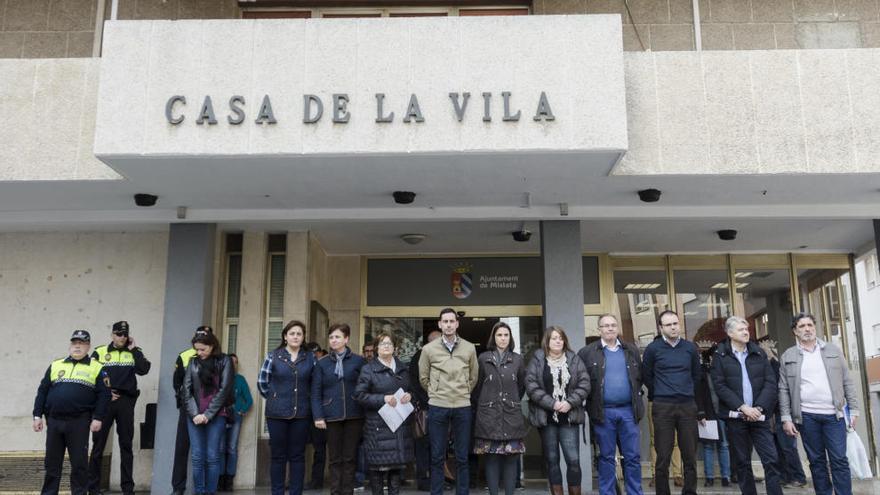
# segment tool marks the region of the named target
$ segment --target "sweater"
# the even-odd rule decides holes
[[[646,348],[643,359],[643,380],[648,389],[648,398],[653,401],[672,402],[693,401],[695,397],[695,389],[700,380],[701,371],[698,348],[692,342],[682,339],[673,347],[662,338],[657,338]]]

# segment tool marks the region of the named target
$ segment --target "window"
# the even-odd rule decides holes
[[[224,348],[227,353],[236,353],[237,335],[239,323],[241,286],[242,254],[242,246],[243,238],[242,234],[227,234],[226,239],[226,289],[225,306],[223,326],[227,344]]]
[[[267,351],[278,346],[281,341],[280,332],[283,327],[283,312],[284,290],[286,267],[286,236],[283,234],[269,235],[268,250],[269,277],[267,281],[266,322],[266,339]]]
[[[872,289],[877,286],[878,280],[880,277],[880,271],[878,271],[878,259],[876,254],[873,254],[865,260],[865,269],[866,281],[868,289]]]

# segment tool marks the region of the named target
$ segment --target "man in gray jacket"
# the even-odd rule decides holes
[[[847,420],[843,409],[848,406],[853,428],[859,413],[855,388],[848,372],[848,364],[841,350],[833,344],[818,339],[814,316],[801,312],[792,319],[792,329],[797,342],[782,355],[779,382],[779,394],[780,414],[785,432],[791,436],[801,436],[810,465],[816,494],[829,494],[833,491],[838,495],[852,495],[851,477],[846,454]],[[829,476],[826,454],[831,466],[831,480]]]

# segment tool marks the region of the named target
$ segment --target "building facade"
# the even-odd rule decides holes
[[[815,312],[825,337],[843,347],[864,401],[871,405],[868,380],[874,321],[865,315],[868,293],[856,288],[855,259],[876,244],[880,183],[880,3],[713,0],[396,1],[0,0],[0,277],[13,397],[31,397],[47,362],[65,352],[68,332],[84,326],[103,344],[113,321],[125,318],[155,368],[140,381],[135,478],[141,489],[167,490],[176,414],[170,383],[174,359],[201,323],[215,326],[226,349],[238,353],[242,373],[254,386],[260,361],[290,318],[308,322],[308,338],[325,346],[327,323],[348,322],[355,330],[351,347],[358,348],[381,328],[399,333],[410,356],[444,305],[464,310],[462,334],[479,344],[497,319],[508,321],[526,353],[536,346],[543,327],[560,323],[578,346],[595,332],[598,314],[620,313],[626,338],[645,346],[656,332],[655,316],[667,307],[681,313],[687,337],[706,347],[723,337],[721,323],[730,314],[747,318],[757,339],[772,340],[780,353],[793,343],[788,321],[797,310]],[[9,470],[38,458],[45,439],[31,431],[27,400],[0,404],[0,430]],[[249,488],[267,479],[267,449],[261,402],[243,426],[237,484]],[[859,432],[874,457],[874,427],[870,419],[859,423]],[[153,206],[136,205],[136,194],[155,195]],[[538,442],[531,442],[528,455],[540,456]],[[646,462],[651,438],[642,436]]]

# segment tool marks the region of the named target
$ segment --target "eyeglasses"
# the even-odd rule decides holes
[[[377,347],[392,347],[395,345],[391,342],[382,342],[378,344]]]
[[[618,328],[618,324],[616,323],[612,323],[608,324],[600,325],[597,327],[600,329],[605,329]]]

